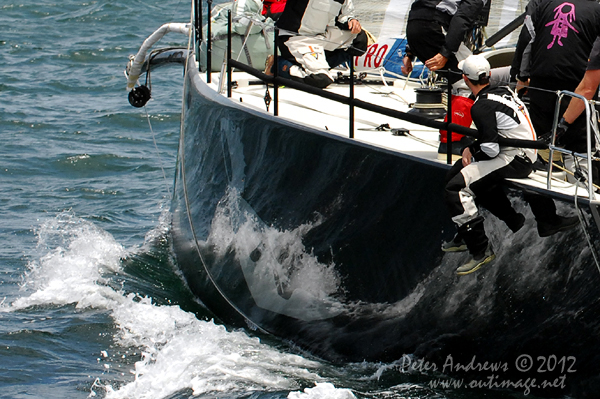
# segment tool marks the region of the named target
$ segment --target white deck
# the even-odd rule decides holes
[[[446,164],[446,154],[438,154],[439,138],[439,131],[383,115],[378,114],[355,107],[355,120],[354,139],[368,144],[424,159],[442,164]],[[345,137],[349,137],[349,106],[293,89],[279,87],[279,117]],[[420,86],[415,82],[398,81],[395,87],[378,84],[355,85],[354,98],[388,108],[406,112],[411,109],[409,105],[416,101],[414,89]],[[248,82],[258,82],[257,78],[242,72],[235,72],[231,80],[239,82],[239,87],[232,90],[232,100],[238,101],[242,104],[267,113],[264,99],[266,88],[264,84],[248,84]],[[580,187],[576,190],[574,185],[564,181],[565,172],[557,171],[552,183],[552,191],[571,196],[588,197],[587,188]],[[546,188],[547,173],[538,171],[531,174],[529,178],[514,180],[520,183],[539,188]],[[395,136],[389,131],[378,131],[374,129],[383,124],[388,124],[392,128],[404,128],[409,130],[410,134],[406,136]],[[345,96],[349,96],[349,86],[332,84],[325,90]],[[219,74],[215,73],[212,77],[211,87],[218,91]],[[272,101],[268,113],[273,114],[274,105]],[[202,79],[206,80],[206,75],[201,74]],[[269,93],[273,97],[273,87]]]

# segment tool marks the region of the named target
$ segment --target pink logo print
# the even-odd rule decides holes
[[[575,20],[575,6],[571,3],[565,2],[555,8],[555,20],[550,22],[544,26],[552,26],[551,33],[553,36],[553,41],[547,46],[547,50],[553,47],[556,40],[560,46],[563,46],[561,39],[567,37],[569,29],[571,29],[577,33],[579,33],[577,29],[570,23]],[[568,10],[565,13],[565,8]]]

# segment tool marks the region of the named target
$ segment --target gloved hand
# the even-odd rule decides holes
[[[566,133],[570,125],[570,124],[566,122],[564,118],[561,118],[557,126],[556,131],[555,142],[555,146],[559,147],[563,146],[561,138],[562,139]],[[549,145],[551,144],[552,136],[552,130],[538,137],[538,141],[542,142]]]

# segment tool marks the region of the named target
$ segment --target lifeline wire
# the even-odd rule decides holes
[[[217,290],[233,309],[243,316],[249,325],[266,334],[268,334],[268,332],[260,327],[247,317],[243,311],[224,294],[219,286],[215,281],[211,272],[207,267],[197,237],[192,217],[191,218],[189,200],[187,190],[187,184],[186,180],[185,167],[181,167],[180,172],[183,185],[183,199],[185,202],[185,207],[192,235],[194,239],[195,248],[198,256],[209,279]],[[184,127],[184,123],[180,123],[180,129],[179,158],[178,163],[185,164],[185,159],[184,157],[185,151],[181,148],[184,141],[184,135],[185,131]],[[185,97],[186,93],[185,86],[188,83],[184,83],[184,89],[182,95],[182,104],[181,121],[185,121]],[[190,57],[192,45],[192,32],[191,29],[188,39],[188,58]],[[184,70],[184,82],[187,82],[189,59],[187,59]],[[192,15],[194,15],[194,3],[192,3]]]
[[[149,126],[152,136],[154,145],[157,153],[159,165],[161,169],[166,188],[170,198],[171,194],[171,193],[168,181],[166,175],[165,170],[162,163],[161,156],[160,152],[158,148],[155,134],[152,127],[148,111],[146,107],[145,105],[144,108]]]

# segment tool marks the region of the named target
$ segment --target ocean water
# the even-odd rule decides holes
[[[0,235],[0,397],[5,398],[279,398],[302,399],[331,398],[497,398],[522,396],[505,392],[433,388],[430,383],[435,376],[423,371],[404,372],[399,362],[334,365],[315,358],[275,338],[222,325],[194,299],[179,276],[169,243],[169,206],[179,131],[182,70],[174,67],[152,74],[153,98],[144,110],[132,108],[127,101],[123,71],[129,54],[133,54],[146,37],[165,22],[188,22],[190,3],[186,0],[113,1],[101,0],[42,0],[25,4],[9,0],[0,0]],[[167,37],[162,43],[178,45],[187,42],[183,37]]]

